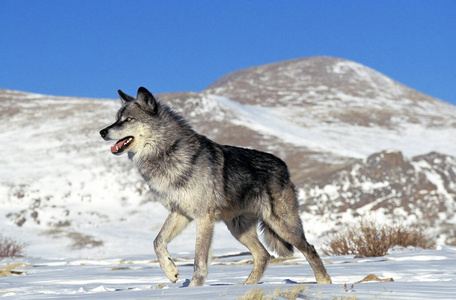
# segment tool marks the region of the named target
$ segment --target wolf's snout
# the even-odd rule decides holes
[[[100,132],[101,137],[104,139],[105,139],[108,133],[108,130],[104,129],[103,128]]]

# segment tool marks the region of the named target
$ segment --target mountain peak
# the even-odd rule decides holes
[[[436,99],[413,90],[372,69],[352,61],[338,58],[323,56],[302,58],[243,69],[224,76],[208,87],[204,92],[228,97],[244,104],[268,106],[285,105],[318,105],[322,103],[333,102],[329,105],[344,106],[354,102],[376,106],[378,102],[386,99],[397,103],[405,100],[430,102]]]

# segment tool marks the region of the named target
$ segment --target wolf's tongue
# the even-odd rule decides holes
[[[113,146],[111,148],[111,152],[115,154],[116,153],[119,151],[126,142],[127,140],[125,139],[123,140],[122,140],[118,142]]]

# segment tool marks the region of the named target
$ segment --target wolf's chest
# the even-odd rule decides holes
[[[190,217],[194,217],[203,211],[207,210],[214,202],[213,192],[214,188],[208,172],[199,170],[193,166],[187,164],[167,163],[160,161],[153,163],[150,160],[146,163],[138,161],[136,165],[143,178],[147,183],[150,189],[164,206],[171,211],[178,211]]]
[[[179,187],[172,184],[169,180],[165,180],[162,178],[155,177],[148,180],[147,182],[150,189],[155,195],[162,205],[171,211],[178,211],[192,218],[198,215],[200,211],[205,210],[211,201],[208,197],[206,192],[198,185],[191,184]]]

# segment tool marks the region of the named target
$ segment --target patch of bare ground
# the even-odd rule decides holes
[[[46,231],[42,234],[51,236],[53,238],[68,238],[71,240],[71,244],[69,246],[70,249],[74,250],[86,248],[93,248],[103,246],[103,241],[95,239],[93,236],[74,231],[66,231],[59,228],[55,228]]]

